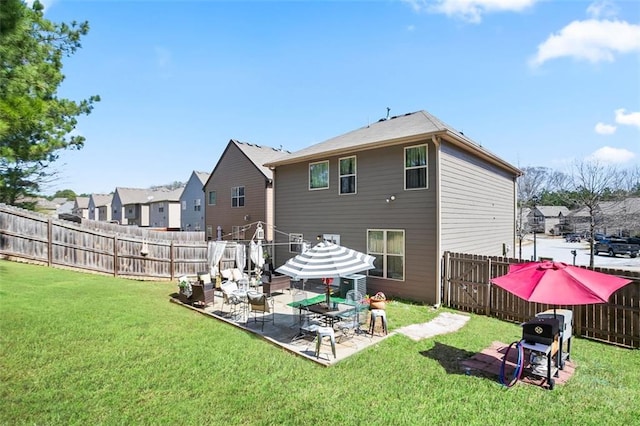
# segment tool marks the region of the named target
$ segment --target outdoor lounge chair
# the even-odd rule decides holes
[[[254,322],[261,322],[261,328],[264,332],[264,323],[270,321],[275,324],[275,311],[274,300],[265,294],[251,290],[247,292],[247,299],[249,306],[250,313],[253,313]],[[260,313],[260,319],[257,318]]]

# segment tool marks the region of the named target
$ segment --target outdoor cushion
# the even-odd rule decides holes
[[[243,274],[242,273],[239,269],[235,268],[232,271],[232,278],[234,281],[238,281],[242,279],[243,278]]]

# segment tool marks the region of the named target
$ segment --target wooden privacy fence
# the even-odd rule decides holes
[[[443,263],[443,304],[454,309],[482,314],[513,322],[521,323],[530,320],[539,312],[554,308],[571,309],[574,315],[573,335],[594,339],[630,348],[640,348],[640,272],[599,268],[595,268],[596,271],[629,279],[634,280],[614,293],[607,304],[600,304],[573,306],[551,305],[528,302],[490,283],[491,279],[508,273],[509,264],[520,263],[520,260],[500,257],[493,257],[445,252]]]
[[[207,244],[204,240],[194,241],[194,235],[203,233],[176,232],[166,233],[159,231],[140,229],[135,230],[121,226],[114,229],[124,229],[122,233],[107,230],[103,227],[96,227],[94,221],[89,221],[78,224],[33,212],[0,204],[0,256],[11,259],[20,259],[48,265],[73,268],[125,277],[160,279],[172,279],[181,275],[193,275],[198,272],[208,270],[207,253]]]

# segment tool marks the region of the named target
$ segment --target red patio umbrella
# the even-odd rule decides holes
[[[527,301],[547,304],[566,305],[579,305],[601,303],[606,303],[612,293],[632,281],[630,280],[574,266],[562,262],[542,261],[511,265],[507,274],[491,279],[494,284]]]

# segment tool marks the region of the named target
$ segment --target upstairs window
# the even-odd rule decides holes
[[[428,187],[427,176],[427,145],[421,145],[419,146],[408,147],[404,149],[405,155],[405,189],[424,189]]]
[[[232,239],[235,240],[244,240],[245,238],[245,228],[242,226],[232,226]]]
[[[339,161],[339,173],[340,183],[339,194],[352,194],[356,193],[356,156],[341,158]]]
[[[198,212],[201,211],[201,199],[195,199],[194,202],[194,211]]]
[[[239,186],[237,187],[233,187],[231,191],[231,195],[232,207],[243,207],[245,204],[245,195],[244,186]]]
[[[321,161],[323,162],[309,163],[309,190],[325,189],[329,189],[329,161]]]
[[[208,205],[216,205],[216,191],[210,191],[208,194]]]
[[[298,254],[302,252],[303,240],[303,234],[294,233],[290,233],[289,236],[289,252],[292,253],[298,253]]]
[[[184,201],[181,201],[181,210],[186,211],[187,205],[187,204],[186,200],[182,200]]]

